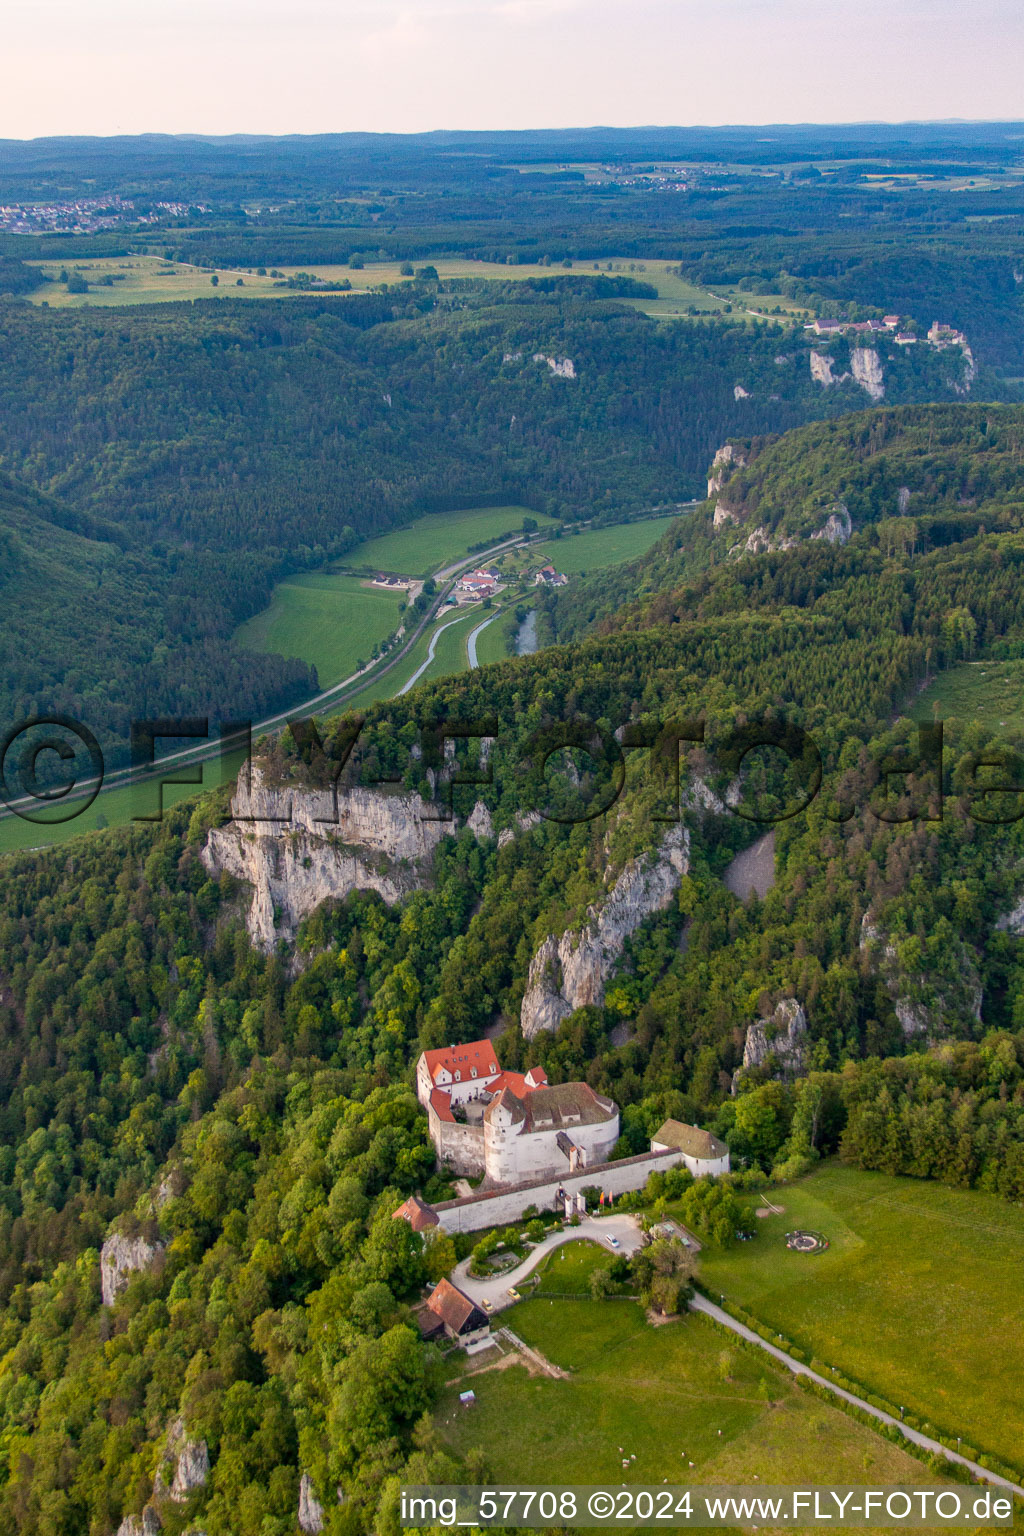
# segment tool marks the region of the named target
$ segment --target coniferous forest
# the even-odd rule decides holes
[[[56,166],[111,195],[144,181],[154,201],[173,183],[192,212],[103,232],[0,237],[0,719],[62,713],[86,719],[115,763],[130,717],[247,716],[303,705],[319,684],[308,663],[233,647],[230,636],[288,574],[324,571],[360,541],[430,513],[517,503],[570,524],[610,524],[681,507],[647,555],[536,594],[539,650],[452,675],[256,743],[260,774],[282,792],[329,786],[439,799],[438,723],[492,739],[488,760],[461,739],[454,759],[482,781],[451,786],[455,815],[423,882],[392,903],[370,888],[316,903],[291,934],[277,909],[270,944],[247,925],[252,890],[209,858],[210,837],[231,825],[228,789],[194,797],[163,815],[0,860],[0,1536],[110,1536],[158,1507],[161,1530],[215,1536],[293,1536],[301,1478],[320,1491],[327,1533],[397,1533],[400,1486],[485,1480],[482,1454],[457,1455],[433,1418],[452,1361],[421,1340],[413,1309],[479,1237],[422,1236],[392,1214],[407,1197],[451,1198],[413,1083],[422,1050],[490,1036],[510,1072],[543,1065],[552,1084],[582,1080],[620,1106],[619,1158],[642,1153],[666,1118],[710,1129],[731,1151],[728,1221],[686,1196],[708,1242],[730,1244],[747,1194],[800,1178],[825,1160],[1024,1203],[1024,717],[939,707],[949,678],[1024,675],[1024,332],[1012,244],[1024,207],[1011,185],[990,194],[1001,218],[975,223],[954,190],[867,191],[882,152],[915,171],[979,163],[994,177],[1017,163],[1001,136],[955,125],[898,147],[854,130],[822,188],[812,130],[787,130],[779,181],[721,169],[732,140],[684,139],[709,168],[672,207],[646,183],[601,189],[569,172],[506,179],[501,135],[458,173],[443,141],[382,162],[371,136],[345,154],[315,139],[269,158],[259,193],[288,211],[246,218],[254,165],[224,142],[198,146],[184,169],[150,146],[0,147],[0,202],[51,192]],[[417,276],[372,292],[76,308],[40,305],[39,249],[69,262],[125,249],[238,267],[460,256],[552,266],[532,279]],[[520,1026],[532,960],[543,943],[591,920],[622,870],[657,847],[677,818],[688,854],[670,901],[631,931],[601,997],[528,1039]],[[690,283],[735,285],[864,323],[899,308],[919,340],[872,333],[886,388],[874,401],[853,366],[861,335],[815,337],[791,314],[648,315],[644,260],[671,260]],[[742,900],[723,879],[736,855],[771,831],[774,879]],[[168,1494],[180,1441],[206,1444],[206,1474],[181,1500]],[[113,1236],[146,1255],[104,1300],[100,1252]],[[595,152],[569,135],[515,146],[539,164]],[[924,340],[935,311],[966,331],[972,354]],[[775,1026],[792,1003],[807,1024],[795,1061]],[[609,129],[599,143],[610,164],[631,165],[636,143]],[[551,773],[532,770],[538,742],[569,741]],[[679,790],[654,747],[677,727]],[[811,373],[811,349],[832,360],[834,386]],[[668,130],[651,130],[646,157],[669,154]],[[610,255],[633,260],[634,275],[599,270]],[[767,1049],[744,1061],[753,1024]],[[354,851],[328,830],[339,864]]]

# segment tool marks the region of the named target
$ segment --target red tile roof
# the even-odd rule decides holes
[[[446,1279],[442,1279],[431,1294],[427,1302],[428,1309],[441,1319],[447,1329],[457,1335],[487,1325],[487,1315],[467,1296]]]
[[[451,1111],[449,1095],[440,1089],[433,1089],[429,1096],[429,1104],[440,1120],[454,1124],[454,1116]]]
[[[416,1195],[411,1195],[393,1214],[393,1219],[401,1218],[407,1221],[414,1231],[418,1232],[427,1230],[439,1224],[439,1219],[433,1209]]]
[[[455,1072],[460,1072],[462,1081],[472,1077],[472,1070],[476,1069],[477,1077],[493,1076],[500,1070],[493,1045],[487,1039],[430,1050],[424,1053],[430,1081],[436,1082],[440,1070],[447,1069],[454,1078]]]

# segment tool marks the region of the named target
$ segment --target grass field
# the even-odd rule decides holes
[[[637,558],[646,552],[668,529],[672,521],[670,517],[658,517],[596,529],[587,529],[577,534],[546,541],[530,548],[531,565],[540,566],[550,563],[568,574],[596,570]]]
[[[955,718],[964,723],[976,722],[996,731],[1003,730],[1014,733],[1024,732],[1024,660],[1003,661],[982,661],[965,663],[940,674],[913,702],[910,712],[916,719],[931,720],[938,705],[938,717],[944,720]]]
[[[705,1248],[700,1257],[700,1275],[713,1293],[719,1290],[823,1361],[940,1429],[1017,1464],[1024,1458],[1024,1400],[1019,1385],[1024,1367],[1024,1212],[996,1198],[928,1182],[857,1171],[830,1164],[773,1196],[785,1214],[757,1222],[757,1239],[724,1252]],[[785,1250],[784,1234],[796,1226],[822,1231],[832,1245],[824,1255],[804,1256]]]
[[[514,1333],[570,1375],[567,1380],[529,1374],[518,1364],[451,1382],[437,1413],[441,1432],[459,1454],[478,1444],[485,1451],[489,1475],[510,1488],[520,1482],[695,1483],[785,1483],[929,1482],[921,1464],[832,1408],[804,1394],[768,1361],[733,1346],[726,1335],[697,1315],[657,1327],[650,1327],[638,1305],[629,1300],[552,1299],[540,1293],[503,1314]],[[543,1272],[542,1286],[581,1281],[591,1256],[577,1256],[571,1246]],[[478,1400],[469,1412],[459,1406],[456,1392],[471,1384]],[[625,1469],[622,1455],[637,1457]]]
[[[64,844],[79,836],[107,827],[124,825],[136,817],[150,817],[158,810],[157,789],[151,784],[137,787],[128,786],[101,791],[91,805],[71,820],[50,826],[44,826],[13,817],[4,817],[0,822],[0,854],[27,849]],[[163,789],[163,805],[166,809],[182,800],[233,780],[243,762],[243,753],[230,753],[222,765],[219,757],[202,764],[202,785],[169,785]]]
[[[510,659],[505,643],[509,632],[518,627],[513,605],[500,614],[498,618],[481,633],[477,640],[477,660],[479,665]]]
[[[55,280],[63,265],[81,274],[91,286],[86,294],[69,294],[63,284],[53,281],[31,296],[32,302],[62,308],[105,307],[222,297],[287,299],[302,296],[302,290],[276,286],[276,279],[249,271],[218,269],[214,274],[184,263],[168,262],[157,256],[121,256],[64,263],[48,261],[34,263]],[[787,303],[778,295],[748,295],[723,289],[711,292],[675,275],[669,261],[611,258],[600,261],[599,272],[625,275],[651,284],[659,290],[657,299],[639,298],[616,301],[655,317],[670,320],[725,314],[728,309],[736,322],[750,322],[746,308]],[[440,255],[429,260],[442,279],[468,277],[508,282],[565,275],[566,270],[557,265],[494,263]],[[279,269],[288,277],[304,271],[328,281],[349,281],[352,294],[410,281],[401,274],[399,262],[367,262],[363,268],[324,264]],[[576,275],[597,275],[598,265],[582,262],[572,269]],[[348,295],[341,291],[334,296],[343,304]],[[115,278],[111,286],[102,285],[106,276]],[[428,264],[417,260],[415,267]]]
[[[316,666],[321,687],[326,688],[354,672],[358,661],[369,661],[373,645],[395,631],[400,621],[398,609],[406,594],[367,586],[360,578],[326,573],[294,576],[276,586],[270,606],[239,627],[234,636],[234,645],[247,649],[298,658]]]
[[[90,286],[86,294],[69,294],[63,284],[53,281],[30,296],[33,303],[55,308],[108,307],[220,297],[277,297],[291,294],[290,290],[275,288],[272,279],[225,269],[211,273],[186,264],[170,263],[156,257],[124,256],[69,262],[34,262],[44,273],[55,279],[62,267],[80,274]],[[101,284],[105,275],[116,279],[110,287]],[[219,280],[216,287],[210,281],[215,274]],[[237,287],[237,279],[242,276],[243,286]]]
[[[467,555],[470,547],[488,540],[497,541],[504,533],[520,533],[524,517],[533,518],[540,528],[555,524],[553,519],[519,505],[493,508],[474,508],[452,512],[429,514],[385,535],[363,542],[347,553],[339,564],[347,569],[376,570],[406,575],[427,576],[445,564]]]

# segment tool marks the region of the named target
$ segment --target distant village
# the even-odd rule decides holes
[[[804,328],[817,335],[829,337],[844,334],[890,334],[896,344],[903,346],[916,344],[920,338],[913,332],[900,329],[902,316],[894,314],[885,316],[883,320],[872,319],[864,322],[817,318]],[[938,348],[952,346],[968,347],[966,334],[944,322],[935,320],[927,333],[927,342]]]
[[[167,218],[185,218],[193,211],[203,213],[210,212],[208,206],[163,201],[147,205],[148,211],[138,212],[133,201],[115,195],[101,198],[83,198],[45,203],[14,203],[0,205],[0,232],[32,234],[59,232],[63,233],[86,234],[119,227],[125,224],[144,225],[158,223]]]

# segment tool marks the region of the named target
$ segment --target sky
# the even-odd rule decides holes
[[[394,131],[543,127],[1024,118],[1024,3],[1020,0],[4,0],[0,137],[25,138],[54,134]]]

